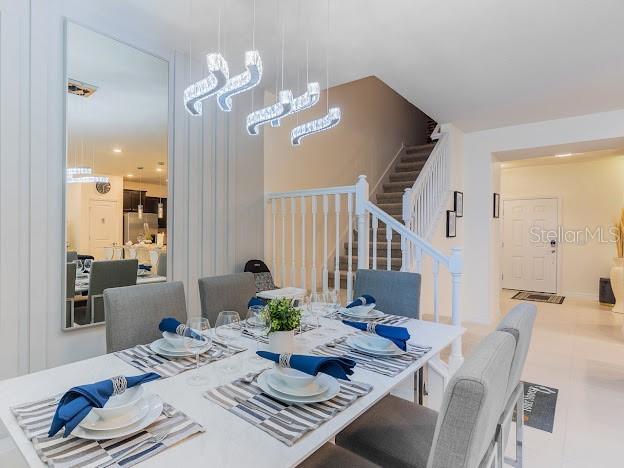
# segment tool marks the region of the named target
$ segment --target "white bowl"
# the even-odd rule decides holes
[[[310,386],[314,383],[316,376],[305,373],[291,368],[287,368],[277,367],[277,371],[275,374],[275,378],[285,385],[295,389],[302,389],[306,387]]]
[[[115,395],[110,398],[103,408],[93,408],[92,410],[100,419],[105,420],[118,417],[126,413],[142,399],[144,391],[143,386],[139,385],[128,389],[119,395]]]
[[[349,315],[358,316],[366,316],[374,309],[376,304],[372,303],[374,304],[369,304],[347,308],[346,310]]]

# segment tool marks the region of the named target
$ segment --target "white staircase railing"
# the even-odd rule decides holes
[[[419,174],[411,189],[406,189],[403,198],[403,219],[407,227],[423,239],[430,239],[439,217],[446,207],[450,195],[451,173],[451,157],[449,146],[448,135],[442,132],[439,124],[432,133],[431,138],[438,141]]]
[[[272,259],[272,268],[276,281],[281,287],[296,286],[315,291],[329,289],[328,279],[330,268],[327,252],[330,246],[328,233],[329,225],[333,223],[335,255],[332,289],[339,289],[342,275],[346,278],[347,299],[352,299],[354,274],[353,263],[354,216],[357,224],[357,269],[378,269],[377,236],[382,224],[386,230],[386,269],[392,269],[392,241],[395,235],[400,239],[401,257],[401,270],[422,273],[423,256],[432,260],[433,290],[433,320],[438,322],[440,318],[439,284],[440,270],[445,270],[451,276],[450,313],[452,324],[461,326],[460,291],[463,264],[461,248],[453,248],[449,255],[445,255],[409,228],[369,201],[369,187],[365,176],[360,176],[355,185],[329,188],[266,194],[267,201],[270,205],[271,227],[271,253],[266,256]],[[461,338],[453,342],[449,363],[451,370],[457,369],[462,361]],[[342,227],[346,227],[346,265],[342,269],[339,257],[343,240],[341,235]],[[306,232],[313,234],[311,246],[306,245]],[[322,229],[317,225],[319,205],[321,207]],[[372,251],[368,232],[372,232]],[[329,208],[333,200],[333,211]],[[311,208],[308,216],[307,205]],[[319,264],[321,273],[318,279]],[[317,242],[322,245],[318,250]],[[322,256],[317,255],[320,249]]]

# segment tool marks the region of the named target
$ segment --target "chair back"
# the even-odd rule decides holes
[[[158,258],[158,262],[157,266],[156,273],[159,276],[167,277],[167,257],[166,252],[160,252]]]
[[[135,258],[128,260],[94,261],[91,268],[89,280],[89,287],[87,303],[87,312],[91,317],[90,323],[98,323],[105,320],[105,316],[103,302],[101,297],[105,289],[134,285],[136,284],[138,266],[138,262]]]
[[[421,277],[420,273],[379,270],[357,270],[354,291],[354,297],[359,297],[365,294],[369,294],[375,298],[377,308],[385,313],[420,319],[420,303]]]
[[[250,299],[256,295],[256,289],[253,274],[248,272],[220,276],[208,277],[199,279],[199,288],[202,316],[208,318],[212,327],[214,326],[219,312],[227,310],[237,311],[243,320],[247,313],[247,305]]]
[[[497,326],[496,330],[510,333],[514,338],[516,342],[515,351],[512,364],[506,397],[509,399],[520,381],[531,341],[533,328],[537,312],[536,304],[524,303],[520,303],[512,308]]]
[[[269,267],[261,260],[255,259],[247,261],[244,268],[244,272],[251,272],[254,276],[256,288],[256,292],[259,292],[276,289],[276,287],[271,273]]]
[[[515,341],[509,333],[495,331],[482,340],[451,379],[445,391],[443,400],[437,420],[434,437],[426,468],[473,468],[479,466],[491,447],[496,431],[497,424],[505,402],[505,393],[508,383],[515,346]]]
[[[77,259],[78,261],[78,255],[76,251],[67,251],[66,255],[67,259],[66,258],[67,263],[71,263],[76,261]]]
[[[76,277],[76,264],[72,262],[66,264],[66,299],[73,299],[75,295]]]
[[[183,282],[171,282],[169,283],[158,283],[105,289],[104,294],[104,303],[106,315],[106,340],[108,353],[130,348],[139,344],[147,344],[162,336],[158,326],[163,317],[173,317],[183,323],[187,322],[187,312]]]

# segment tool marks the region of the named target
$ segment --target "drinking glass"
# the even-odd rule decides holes
[[[329,315],[333,319],[337,319],[334,315],[339,311],[341,306],[340,301],[340,294],[339,290],[330,290],[325,292],[326,302],[327,302],[326,309],[326,316]],[[331,326],[327,326],[328,330],[331,330],[335,331],[337,329]]]
[[[245,330],[253,337],[256,342],[256,353],[259,349],[260,338],[268,334],[270,327],[270,323],[268,319],[265,315],[263,306],[251,306],[248,310],[247,318],[244,323]],[[260,361],[264,361],[264,359],[256,354],[255,354],[249,359],[256,363]]]
[[[83,261],[79,259],[78,259],[73,262],[76,264],[76,271],[78,272],[82,272],[84,268]]]
[[[326,301],[324,293],[319,293],[315,292],[311,293],[308,299],[308,310],[310,318],[315,329],[311,333],[311,335],[318,336],[322,335],[319,330],[320,328],[320,316],[324,313],[326,305]]]
[[[197,386],[206,384],[208,380],[207,376],[200,374],[199,369],[200,355],[208,350],[212,345],[212,339],[210,336],[210,324],[207,318],[200,317],[188,319],[184,332],[182,334],[184,346],[187,351],[195,355],[196,359],[196,370],[192,372],[187,381],[190,385]]]
[[[92,259],[85,259],[83,263],[84,270],[86,271],[90,271],[92,264]]]
[[[215,326],[215,334],[226,346],[228,356],[235,354],[229,351],[229,345],[237,338],[241,337],[242,333],[241,321],[238,312],[234,311],[223,311],[219,313]],[[224,369],[227,371],[231,371],[236,369],[230,359],[224,359]]]

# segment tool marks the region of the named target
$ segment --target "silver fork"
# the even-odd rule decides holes
[[[163,431],[156,433],[133,447],[127,449],[115,455],[115,457],[110,461],[104,464],[99,466],[99,468],[104,468],[108,467],[137,452],[141,448],[149,444],[155,445],[161,442],[166,438],[170,431],[164,429]]]

